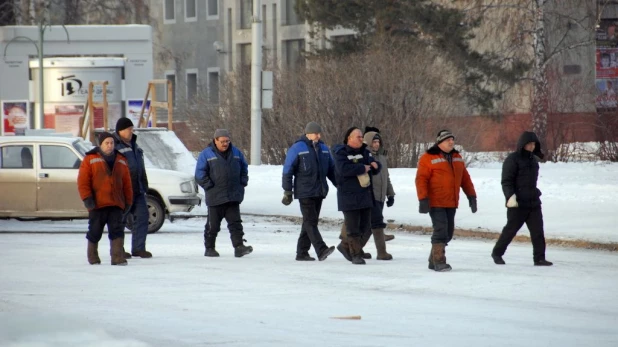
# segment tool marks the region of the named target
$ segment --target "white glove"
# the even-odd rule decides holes
[[[516,194],[513,194],[508,200],[506,204],[506,207],[509,208],[514,208],[518,207],[517,199]]]

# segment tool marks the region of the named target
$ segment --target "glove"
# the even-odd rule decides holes
[[[514,208],[518,207],[518,204],[516,194],[513,194],[508,200],[506,204],[506,207],[509,208]]]
[[[429,199],[423,199],[419,201],[419,213],[424,214],[426,214],[430,212],[430,208]]]
[[[472,197],[468,197],[469,201],[469,205],[471,209],[472,213],[476,213],[477,211],[477,201],[475,196],[470,196]]]
[[[84,206],[87,208],[85,209],[91,210],[95,209],[96,205],[93,197],[92,196],[83,200]]]
[[[285,191],[282,199],[282,203],[287,206],[291,204],[293,200],[293,195],[292,191]]]
[[[388,196],[387,199],[387,204],[386,202],[387,207],[389,207],[393,206],[394,202],[394,196]]]

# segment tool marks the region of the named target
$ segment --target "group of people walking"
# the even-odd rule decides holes
[[[393,260],[392,255],[386,252],[386,241],[395,237],[384,234],[385,224],[383,214],[384,205],[391,208],[395,200],[395,193],[390,180],[382,133],[376,127],[366,127],[365,132],[354,126],[345,131],[342,143],[330,149],[321,139],[322,127],[314,121],[305,126],[305,133],[288,149],[282,173],[283,205],[290,205],[294,199],[298,199],[302,216],[302,224],[296,248],[296,261],[315,261],[309,252],[312,246],[318,261],[325,261],[336,249],[352,264],[362,265],[372,256],[363,250],[372,235],[376,246],[378,260]],[[143,164],[143,153],[136,143],[130,120],[123,118],[118,121],[115,134],[104,133],[100,135],[100,145],[89,152],[81,165],[78,182],[80,194],[90,212],[87,253],[90,264],[100,264],[97,249],[104,225],[108,225],[111,244],[112,265],[126,265],[126,259],[132,255],[144,258],[153,256],[144,249],[147,230],[147,215],[143,234],[140,228],[148,183]],[[463,158],[455,148],[455,136],[449,130],[441,130],[436,137],[436,143],[420,157],[415,181],[420,213],[430,215],[433,226],[428,268],[440,272],[452,270],[446,259],[446,247],[453,237],[456,211],[459,205],[460,189],[466,194],[471,212],[477,213],[477,195]],[[227,221],[235,257],[242,257],[253,252],[253,247],[245,244],[240,208],[248,181],[248,164],[242,152],[232,144],[229,130],[217,129],[209,146],[199,154],[195,172],[195,180],[205,191],[208,215],[204,230],[205,257],[219,257],[216,241],[223,219]],[[538,138],[531,132],[524,132],[519,139],[516,151],[510,154],[504,162],[501,181],[507,209],[507,222],[491,254],[495,264],[505,265],[503,257],[508,246],[524,223],[529,227],[532,241],[534,266],[552,266],[545,258],[545,242],[540,197],[541,193],[537,186],[539,161],[543,156]],[[329,193],[328,180],[337,188],[337,205],[344,218],[339,245],[327,246],[321,235],[318,225],[322,203]],[[135,228],[133,232],[132,253],[123,252],[124,226],[127,218],[133,218]]]

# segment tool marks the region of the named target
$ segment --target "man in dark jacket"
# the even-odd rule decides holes
[[[543,157],[539,141],[535,133],[526,131],[520,137],[517,144],[517,150],[509,155],[503,163],[501,184],[505,196],[507,211],[507,222],[492,252],[492,257],[495,263],[501,265],[505,264],[502,257],[510,243],[525,222],[528,228],[533,247],[533,260],[535,266],[549,266],[554,265],[545,259],[546,244],[544,235],[543,220],[540,197],[541,193],[537,186],[539,167],[539,162]]]
[[[216,129],[213,142],[201,152],[196,165],[195,176],[196,182],[204,189],[206,196],[206,204],[208,208],[208,215],[204,233],[205,257],[218,257],[219,253],[215,249],[216,240],[223,218],[227,221],[235,257],[240,257],[249,254],[253,251],[253,247],[244,245],[244,235],[239,206],[244,198],[245,187],[248,183],[248,165],[244,156],[240,150],[231,144],[229,131],[225,129]]]
[[[374,158],[363,142],[363,135],[360,129],[353,127],[347,130],[344,139],[344,145],[335,146],[334,153],[336,171],[338,210],[343,212],[347,232],[348,250],[353,264],[364,264],[362,245],[362,236],[371,232],[371,210],[374,203],[374,199],[371,184],[371,176],[380,172],[381,165]]]
[[[133,132],[134,125],[129,118],[120,118],[117,122],[114,136],[115,138],[115,149],[126,157],[130,169],[134,198],[134,202],[130,211],[123,216],[123,223],[130,213],[133,221],[131,253],[124,253],[126,258],[133,256],[144,258],[152,258],[152,253],[146,250],[146,239],[148,234],[149,216],[146,198],[146,194],[148,190],[148,180],[145,168],[143,151],[138,145],[136,141],[137,137]]]
[[[327,195],[329,190],[327,178],[336,186],[334,162],[328,147],[320,140],[322,129],[317,123],[311,122],[306,125],[305,132],[288,150],[283,170],[282,183],[284,194],[282,201],[283,205],[290,205],[294,197],[299,200],[303,221],[299,238],[297,244],[296,261],[311,261],[316,260],[308,252],[312,244],[320,261],[325,260],[334,250],[334,246],[328,247],[323,240],[318,227],[319,216],[323,200]]]

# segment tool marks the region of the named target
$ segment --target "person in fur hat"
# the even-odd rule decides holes
[[[419,212],[423,214],[429,213],[433,224],[433,233],[431,239],[432,246],[429,258],[428,268],[440,272],[449,271],[453,268],[446,262],[445,248],[453,236],[455,215],[459,204],[460,188],[466,193],[472,213],[476,213],[477,207],[476,194],[473,183],[467,170],[463,159],[458,151],[454,149],[455,137],[449,130],[441,130],[437,135],[435,145],[428,149],[419,160],[415,182],[419,201]]]

